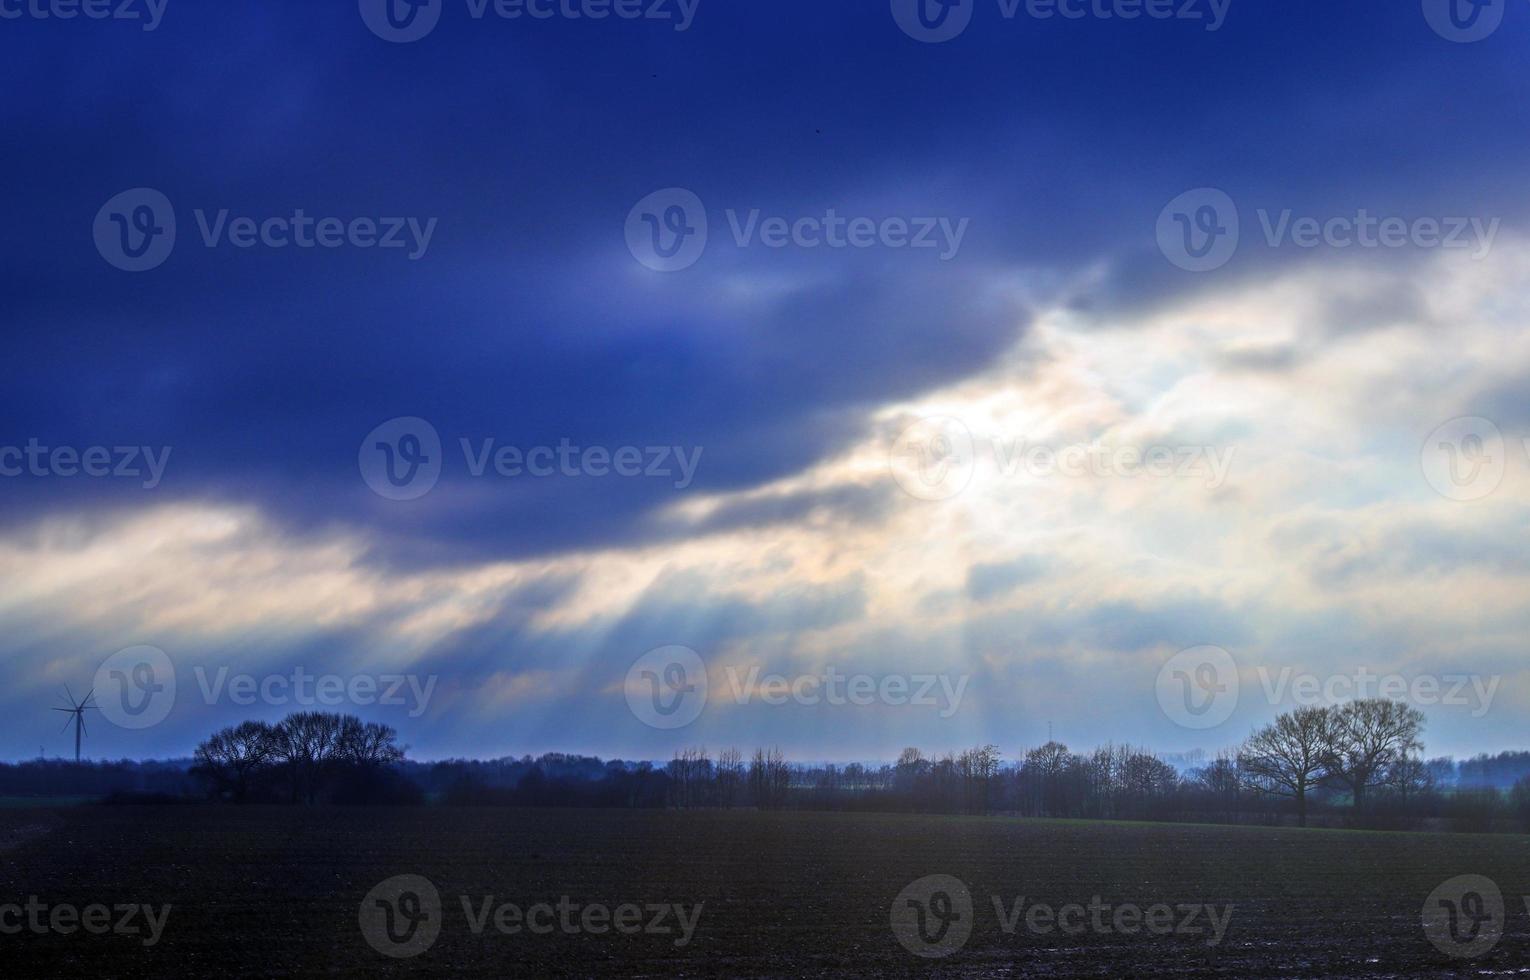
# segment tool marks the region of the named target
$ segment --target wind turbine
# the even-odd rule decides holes
[[[96,707],[92,702],[93,688],[83,701],[75,702],[72,694],[66,686],[68,708],[55,707],[51,710],[63,712],[73,716],[71,720],[67,721],[61,732],[67,730],[72,722],[75,727],[75,758],[76,764],[80,762],[82,736],[85,732],[84,711]]]

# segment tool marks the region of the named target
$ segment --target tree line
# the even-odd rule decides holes
[[[274,724],[252,721],[218,731],[197,747],[191,774],[204,782],[211,796],[237,803],[256,802],[407,802],[419,796],[418,789],[402,777],[395,766],[405,758],[405,749],[397,745],[397,734],[390,726],[363,722],[354,716],[317,712],[297,712]]]
[[[1369,699],[1326,708],[1304,707],[1287,712],[1203,765],[1179,769],[1142,748],[1110,744],[1081,753],[1053,740],[1007,761],[993,744],[933,757],[908,747],[893,764],[792,764],[776,749],[679,750],[667,764],[566,755],[425,763],[408,760],[393,728],[344,715],[300,711],[274,724],[251,721],[216,732],[198,746],[193,761],[70,764],[56,759],[0,766],[0,795],[116,794],[154,798],[198,796],[235,803],[438,803],[461,805],[885,810],[1105,819],[1172,820],[1385,826],[1436,826],[1462,830],[1498,829],[1515,822],[1530,828],[1530,753],[1514,752],[1465,760],[1421,759],[1424,716],[1401,702]]]
[[[1142,748],[1110,744],[1080,754],[1057,740],[1025,751],[1009,762],[993,744],[933,757],[908,747],[890,764],[790,764],[778,749],[759,749],[748,758],[732,747],[713,755],[704,748],[682,749],[664,766],[559,755],[487,763],[439,763],[420,775],[442,789],[440,798],[449,803],[501,803],[514,805],[791,808],[1010,814],[1036,817],[1308,824],[1315,814],[1326,824],[1488,830],[1515,824],[1530,828],[1530,752],[1463,760],[1421,760],[1423,715],[1402,703],[1373,699],[1327,708],[1300,708],[1283,715],[1203,765],[1182,771]],[[1478,783],[1486,772],[1523,775],[1503,789]]]

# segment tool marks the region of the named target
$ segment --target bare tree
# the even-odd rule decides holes
[[[687,748],[677,752],[667,767],[667,772],[670,778],[670,803],[678,807],[695,807],[709,804],[714,774],[713,766],[706,748]]]
[[[1041,815],[1049,816],[1061,813],[1064,793],[1064,778],[1074,761],[1066,745],[1056,741],[1051,741],[1026,753],[1023,769],[1038,797],[1036,801]]]
[[[759,748],[755,751],[749,770],[749,783],[755,805],[762,809],[773,809],[783,807],[786,803],[790,781],[790,769],[779,747],[767,751]]]
[[[246,799],[252,780],[271,760],[273,748],[273,733],[271,727],[263,722],[249,721],[240,725],[220,730],[198,746],[195,753],[197,772],[212,782],[219,792],[228,792],[236,803]]]
[[[1274,723],[1255,732],[1241,748],[1237,761],[1253,789],[1266,795],[1289,798],[1295,801],[1300,826],[1307,826],[1308,794],[1328,771],[1333,751],[1334,713],[1328,709],[1316,707],[1301,707],[1282,715]]]
[[[342,726],[341,716],[319,712],[298,712],[288,716],[273,729],[273,758],[286,770],[290,783],[293,803],[305,798],[311,805],[316,801],[322,778],[335,756]]]
[[[1245,784],[1245,774],[1242,770],[1236,753],[1226,750],[1220,750],[1212,762],[1205,766],[1192,771],[1192,785],[1204,792],[1216,807],[1220,808],[1224,819],[1235,821]]]
[[[1422,750],[1420,736],[1425,720],[1421,712],[1400,702],[1378,699],[1364,699],[1331,709],[1331,730],[1327,762],[1329,773],[1351,790],[1356,811],[1364,807],[1367,793],[1396,761]]]
[[[1530,776],[1525,776],[1516,781],[1509,793],[1509,804],[1525,829],[1530,830]]]
[[[1416,756],[1406,755],[1395,760],[1387,767],[1380,784],[1405,808],[1434,791],[1435,783],[1433,775],[1427,764]]]
[[[335,746],[335,756],[343,762],[364,767],[379,767],[393,764],[404,758],[405,749],[397,745],[397,732],[389,726],[375,723],[363,723],[353,716],[344,716],[340,723]]]
[[[721,807],[730,808],[738,803],[744,785],[745,768],[741,752],[736,748],[729,748],[719,753],[716,768],[716,775],[718,802]]]
[[[990,806],[993,784],[998,775],[1000,766],[1000,751],[996,745],[987,744],[963,752],[957,759],[957,768],[961,776],[964,811],[971,813],[986,813]]]

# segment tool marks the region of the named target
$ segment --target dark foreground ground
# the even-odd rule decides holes
[[[1530,838],[1032,821],[998,818],[796,813],[506,810],[83,807],[69,810],[0,810],[0,904],[171,905],[159,943],[145,947],[146,929],[137,935],[33,932],[0,935],[0,976],[10,977],[741,976],[919,975],[982,977],[1364,977],[1509,975],[1530,966]],[[1502,939],[1476,960],[1448,956],[1429,942],[1420,920],[1427,897],[1448,878],[1486,874],[1503,890]],[[1038,904],[1173,905],[1176,930],[1192,905],[1235,906],[1216,946],[1204,912],[1183,932],[1131,935],[1092,926],[1085,910],[1079,934],[1003,927],[993,896],[1007,909]],[[364,897],[387,878],[422,875],[440,891],[440,910],[395,952],[436,939],[417,956],[392,960],[367,943],[360,924]],[[958,878],[972,894],[970,939],[958,944],[966,909],[915,889],[915,899],[955,911],[957,925],[936,942],[959,947],[945,958],[920,959],[898,942],[889,918],[904,887],[928,874]],[[498,932],[493,913],[475,936],[462,897],[475,909],[570,902],[572,931],[542,917],[547,934]],[[672,911],[650,933],[614,934],[597,911],[584,929],[585,906],[643,905],[643,929],[652,925],[652,904],[679,904],[686,916],[703,906],[688,944]],[[433,908],[391,895],[394,909],[429,917]],[[926,936],[938,936],[941,919],[928,919]],[[403,918],[395,920],[395,937],[410,936]],[[17,924],[0,910],[0,929]]]

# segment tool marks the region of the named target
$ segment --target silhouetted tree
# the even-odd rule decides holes
[[[762,809],[774,809],[786,806],[790,783],[790,770],[779,748],[769,750],[757,749],[750,764],[749,775],[750,789],[755,805]]]
[[[1382,699],[1363,699],[1330,709],[1331,720],[1326,761],[1329,774],[1350,790],[1356,812],[1364,809],[1368,792],[1395,762],[1423,749],[1420,739],[1425,717],[1418,710],[1399,702]]]
[[[744,788],[746,771],[741,752],[736,748],[728,748],[720,753],[716,765],[716,788],[718,805],[727,808],[733,807],[740,801]]]
[[[269,768],[273,753],[273,732],[270,725],[256,721],[247,721],[237,726],[226,728],[212,735],[196,748],[193,774],[207,781],[215,794],[221,797],[227,796],[235,802],[243,802],[248,798],[252,786],[261,774]]]
[[[1278,717],[1274,723],[1256,731],[1239,750],[1238,764],[1252,788],[1265,795],[1290,798],[1295,802],[1299,825],[1305,827],[1307,823],[1309,793],[1326,773],[1335,753],[1334,739],[1335,717],[1328,709],[1317,707],[1300,707]]]

